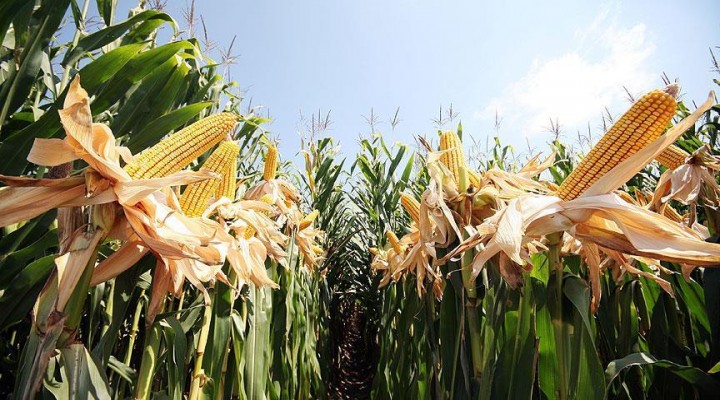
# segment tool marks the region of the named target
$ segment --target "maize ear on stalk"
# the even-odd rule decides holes
[[[414,221],[419,224],[420,207],[420,203],[411,195],[406,193],[402,193],[400,198],[402,206],[412,219]]]
[[[299,228],[301,230],[305,229],[311,225],[318,216],[319,215],[319,211],[318,210],[314,210],[309,214],[307,215],[300,221]]]
[[[224,195],[224,191],[228,189],[224,187],[225,176],[221,180],[215,179],[210,179],[189,184],[184,191],[179,202],[184,213],[191,217],[196,217],[201,216],[209,204],[212,197],[217,199]],[[201,168],[203,170],[214,172],[224,175],[229,173],[232,168],[231,166],[236,164],[239,152],[239,148],[237,144],[230,141],[226,141],[219,145],[215,151],[210,155]]]
[[[256,231],[253,227],[249,226],[246,226],[243,232],[243,236],[247,241],[255,235]],[[274,205],[274,200],[272,195],[270,194],[265,194],[258,200],[260,201],[270,205]]]
[[[239,118],[233,113],[221,113],[204,118],[173,134],[151,147],[142,152],[135,160],[124,168],[133,179],[146,179],[166,176],[180,171],[189,165],[194,160],[216,144],[223,140],[234,127]]]
[[[677,106],[675,98],[669,92],[676,91],[676,85],[670,85],[665,91],[655,90],[641,97],[610,129],[563,182],[555,194],[563,200],[571,200],[577,198],[594,183],[613,168],[649,144],[660,136],[674,115]]]
[[[315,191],[315,178],[313,174],[310,153],[306,151],[303,153],[306,167],[306,175],[308,178],[308,185],[311,192]]]
[[[266,182],[274,179],[277,173],[278,157],[278,153],[277,149],[275,145],[270,145],[267,150],[265,160],[263,178]]]
[[[690,155],[689,153],[675,145],[672,145],[667,148],[660,154],[656,158],[657,161],[668,169],[673,170],[679,167],[685,163],[685,161]]]
[[[678,213],[676,209],[675,209],[669,205],[667,205],[662,209],[662,214],[666,217],[674,221],[679,223],[683,223],[685,221],[684,220],[683,216]]]
[[[403,247],[400,243],[400,241],[396,235],[393,231],[386,231],[386,236],[389,242],[394,250],[396,254],[401,254],[405,251]]]
[[[244,228],[243,235],[242,235],[244,239],[248,240],[255,236],[256,231],[253,227],[249,226],[248,226]]]
[[[232,160],[221,173],[222,175],[222,179],[220,183],[216,194],[218,198],[225,196],[227,198],[231,201],[235,200],[237,188],[237,159],[239,155],[239,146],[234,142],[227,142],[220,145],[223,146],[229,143],[231,148],[229,151],[233,152]]]
[[[480,175],[476,172],[468,168],[467,170],[469,183],[473,186],[478,189],[481,188],[482,184],[482,179]]]
[[[467,181],[467,166],[462,146],[462,143],[458,135],[452,131],[447,131],[442,133],[440,139],[440,150],[445,152],[440,156],[440,161],[447,166],[456,182],[460,191],[466,190],[468,186]]]

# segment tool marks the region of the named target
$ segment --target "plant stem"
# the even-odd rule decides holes
[[[138,373],[138,380],[134,399],[149,399],[151,392],[151,386],[154,379],[154,372],[159,353],[161,334],[161,328],[159,322],[154,322],[151,326],[146,329],[146,338],[140,369]],[[159,311],[162,312],[164,308],[165,302],[163,301]]]
[[[467,321],[470,335],[470,343],[474,377],[479,377],[483,371],[482,342],[481,325],[478,317],[477,302],[477,291],[475,286],[475,282],[472,278],[472,266],[475,253],[473,249],[469,249],[463,254],[461,270],[466,297],[464,304],[466,308]],[[465,233],[463,238],[467,238],[467,233]]]
[[[64,309],[60,311],[67,315],[64,330],[59,339],[57,345],[58,348],[62,348],[70,340],[74,337],[84,313],[85,303],[88,296],[89,287],[95,264],[100,244],[98,243],[93,251],[93,255],[90,258],[79,280],[73,290],[73,292]]]
[[[184,300],[186,292],[186,291],[187,290],[183,289],[179,298],[178,303],[177,311],[180,311],[183,309]],[[181,318],[181,313],[179,312],[176,314],[176,318],[179,319]]]
[[[225,386],[225,380],[227,372],[231,346],[232,335],[229,335],[225,347],[226,350],[224,356],[220,375],[221,379],[220,383],[216,385],[215,393],[218,400],[223,398]],[[237,284],[237,276],[234,270],[231,267],[228,273],[228,280],[231,284],[229,310],[231,314],[233,309],[236,296],[236,292],[235,288]]]
[[[563,400],[567,399],[567,377],[564,334],[565,335],[563,316],[563,293],[562,289],[563,269],[563,265],[560,256],[560,245],[562,232],[551,234],[547,236],[548,242],[548,263],[549,269],[555,273],[556,288],[555,299],[556,303],[552,322],[555,329],[555,339],[557,352],[559,387],[559,399]]]
[[[126,350],[126,353],[123,361],[125,365],[130,366],[132,358],[136,338],[139,331],[139,323],[142,311],[143,303],[143,297],[146,290],[141,290],[133,317],[133,320]],[[125,398],[125,392],[127,384],[126,380],[118,380],[117,398]]]
[[[137,335],[139,331],[139,323],[143,305],[142,299],[146,290],[142,290],[140,293],[139,298],[133,318],[133,321],[130,333],[127,350],[125,356],[124,363],[129,366],[131,361],[134,345]]]
[[[81,14],[81,19],[79,22],[79,28],[75,32],[73,39],[72,46],[67,51],[72,51],[77,45],[80,39],[81,35],[85,28],[85,22],[89,6],[90,0],[85,0]],[[60,86],[58,93],[62,93],[66,87],[68,83],[70,76],[70,70],[74,68],[74,65],[67,65],[63,71],[63,75],[61,79]]]
[[[425,323],[426,334],[430,342],[428,342],[431,352],[431,364],[433,367],[435,385],[435,398],[440,399],[442,398],[442,390],[439,379],[440,375],[440,364],[439,360],[440,358],[438,346],[437,335],[435,331],[435,318],[436,314],[435,305],[435,298],[431,291],[430,293],[425,293],[426,325]]]
[[[205,307],[201,329],[196,352],[196,357],[191,387],[189,395],[189,400],[194,400],[198,398],[201,384],[202,377],[204,374],[202,366],[203,360],[212,318],[212,305],[208,303]]]

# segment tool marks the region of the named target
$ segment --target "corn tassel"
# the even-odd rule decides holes
[[[222,195],[221,180],[217,179],[209,179],[203,181],[192,183],[187,186],[182,195],[180,201],[181,208],[186,215],[193,217],[201,216],[210,203],[211,198],[218,198]],[[236,164],[239,151],[238,145],[233,142],[227,141],[223,143],[210,155],[201,168],[201,170],[224,174],[231,169],[231,165]]]
[[[270,145],[267,150],[265,160],[263,178],[266,182],[274,179],[277,173],[278,157],[278,152],[276,146]]]
[[[230,113],[221,113],[204,118],[173,134],[151,147],[142,152],[133,162],[125,166],[125,170],[134,179],[146,179],[166,176],[180,171],[189,165],[194,160],[226,137],[233,128],[238,120],[237,115]]]
[[[685,160],[691,155],[689,153],[675,145],[672,145],[667,148],[660,154],[656,158],[657,161],[668,169],[673,170],[685,164]]]
[[[440,159],[449,169],[458,186],[459,191],[464,191],[468,188],[467,177],[467,166],[462,146],[462,142],[456,132],[451,131],[442,132],[440,139],[440,150],[445,152],[441,155]]]
[[[617,165],[649,144],[660,136],[674,115],[676,108],[676,99],[667,92],[672,90],[676,87],[672,85],[665,91],[655,90],[645,95],[636,102],[632,106],[611,128],[601,139],[565,180],[555,194],[563,200],[571,200],[578,197],[601,177]]]
[[[419,224],[420,220],[419,215],[420,217],[420,203],[411,195],[406,193],[402,193],[400,198],[402,206],[412,219],[415,223]]]

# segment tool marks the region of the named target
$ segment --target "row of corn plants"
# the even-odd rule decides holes
[[[490,160],[482,160],[482,170],[472,169],[465,160],[462,130],[439,132],[439,147],[424,139],[416,178],[390,172],[386,179],[417,182],[415,188],[391,187],[384,196],[399,200],[409,220],[383,218],[387,222],[376,235],[372,266],[380,278],[380,325],[378,337],[380,355],[373,388],[375,398],[402,398],[409,393],[415,398],[711,398],[720,386],[716,377],[718,354],[717,279],[715,274],[720,254],[717,243],[717,134],[720,110],[712,95],[692,113],[676,99],[678,86],[673,84],[640,97],[578,164],[563,143],[553,142],[551,155],[541,162],[536,157],[519,167],[507,163],[507,151],[497,141]],[[374,210],[363,210],[372,221]]]
[[[196,39],[182,39],[175,21],[167,14],[146,8],[144,1],[123,21],[115,22],[116,2],[99,0],[95,5],[103,24],[91,34],[85,26],[93,13],[88,2],[67,1],[5,1],[1,6],[0,149],[5,161],[0,167],[0,179],[7,187],[0,189],[1,259],[0,306],[7,310],[0,320],[0,394],[17,398],[53,397],[58,398],[318,398],[326,391],[318,354],[323,283],[324,235],[317,225],[334,223],[311,208],[328,201],[300,194],[262,125],[268,120],[240,111],[240,99],[217,71],[221,66],[203,54]],[[162,26],[174,31],[166,45],[159,39]],[[75,27],[66,43],[68,26]]]
[[[304,142],[304,174],[280,162],[277,147],[263,128],[267,120],[239,110],[240,100],[195,39],[183,39],[173,18],[141,3],[118,23],[114,1],[8,0],[0,5],[0,181],[8,186],[0,189],[0,319],[0,394],[19,398],[240,398],[244,399],[373,398],[710,398],[720,386],[715,376],[720,353],[720,275],[711,267],[719,263],[717,196],[719,106],[710,98],[693,112],[676,100],[679,89],[675,84],[640,97],[579,163],[563,143],[553,142],[551,156],[514,166],[499,142],[478,170],[467,165],[462,129],[440,132],[437,140],[420,138],[417,154],[406,145],[388,145],[378,133],[362,139],[356,160],[346,168],[331,138]],[[96,31],[88,33],[92,4],[102,22]],[[160,27],[173,30],[168,43],[161,43]]]

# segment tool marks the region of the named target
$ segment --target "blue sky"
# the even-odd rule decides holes
[[[616,117],[628,106],[623,86],[636,95],[663,85],[660,76],[663,72],[683,85],[683,100],[701,102],[714,86],[709,48],[720,45],[720,19],[716,18],[718,6],[714,1],[613,1],[591,2],[565,1],[531,2],[432,1],[410,0],[386,1],[265,1],[197,0],[196,13],[202,15],[211,39],[224,48],[237,36],[233,53],[239,56],[230,71],[254,105],[263,105],[274,119],[269,129],[281,143],[281,152],[287,159],[299,150],[300,114],[329,113],[332,123],[327,133],[337,138],[346,156],[356,152],[359,134],[370,132],[365,118],[372,108],[381,121],[376,127],[395,141],[414,143],[414,135],[434,135],[440,107],[447,111],[451,104],[458,117],[442,127],[449,129],[462,120],[465,132],[482,143],[496,134],[495,123],[496,114],[502,120],[497,133],[503,143],[513,144],[520,151],[548,149],[550,118],[558,120],[567,141],[576,141],[578,132],[586,134],[588,123],[596,138],[601,131],[601,116],[605,107]],[[188,3],[183,0],[170,0],[165,9],[183,25],[182,14]],[[392,133],[387,122],[399,106],[400,123]]]

